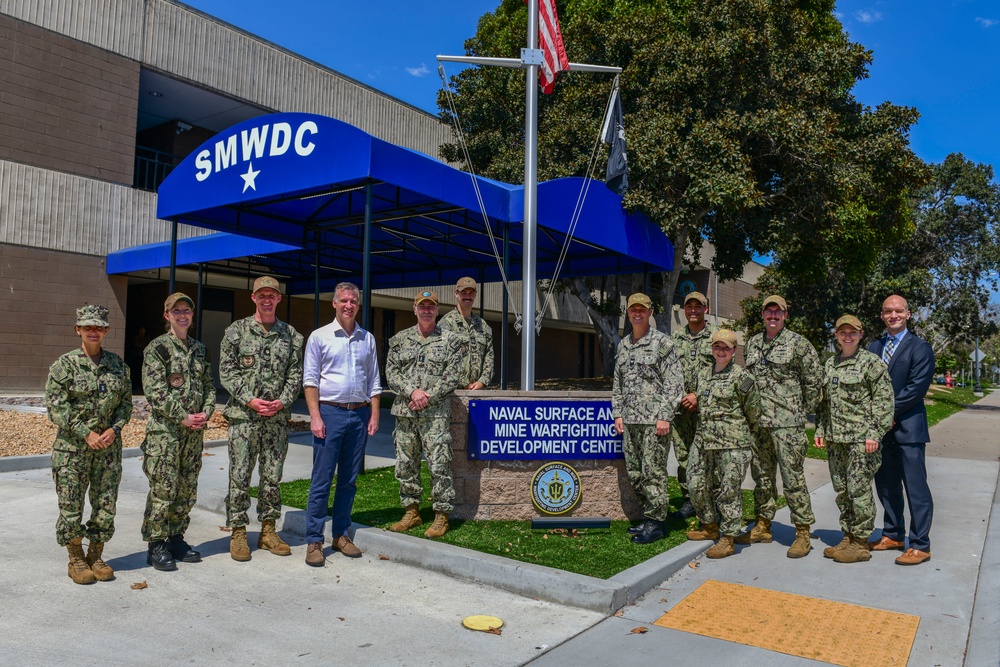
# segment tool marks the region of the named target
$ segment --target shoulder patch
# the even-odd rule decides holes
[[[154,350],[164,364],[168,363],[170,356],[169,352],[165,346],[161,343],[156,346]]]
[[[748,377],[740,384],[739,389],[741,393],[746,393],[753,389],[754,385],[754,381],[752,378]]]

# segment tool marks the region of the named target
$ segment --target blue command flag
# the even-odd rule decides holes
[[[606,183],[607,187],[622,197],[628,188],[628,168],[625,135],[623,123],[623,115],[618,87],[616,87],[613,94],[613,98],[605,124],[603,136],[604,142],[610,145],[610,149],[606,173]]]

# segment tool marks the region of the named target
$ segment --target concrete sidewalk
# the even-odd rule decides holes
[[[199,501],[187,536],[206,555],[203,564],[182,565],[178,573],[160,573],[147,566],[138,528],[147,487],[139,459],[126,460],[118,517],[118,532],[106,551],[119,575],[117,581],[77,587],[65,576],[65,552],[53,543],[56,502],[48,468],[0,474],[0,524],[17,537],[0,542],[0,554],[8,566],[0,571],[0,588],[10,613],[0,616],[0,631],[6,639],[2,663],[39,665],[65,659],[86,665],[106,662],[110,651],[136,665],[180,659],[195,664],[257,663],[320,657],[321,662],[416,665],[612,664],[627,656],[630,664],[692,664],[721,660],[731,664],[805,665],[814,661],[652,626],[653,622],[708,578],[914,614],[921,618],[909,665],[962,665],[968,642],[968,665],[1000,665],[1000,512],[996,512],[1000,414],[1000,392],[933,428],[928,468],[936,505],[932,562],[912,569],[893,565],[895,553],[877,554],[870,564],[840,565],[823,558],[820,549],[839,540],[838,518],[825,462],[808,461],[807,474],[817,520],[813,554],[794,562],[783,555],[793,535],[785,510],[778,514],[774,544],[746,547],[735,557],[719,561],[702,560],[698,569],[683,567],[710,544],[690,542],[650,561],[620,581],[602,582],[373,529],[359,529],[354,537],[367,553],[355,561],[332,554],[323,569],[307,568],[294,510],[284,515],[284,535],[294,548],[289,559],[256,552],[250,564],[235,563],[228,557],[228,533],[223,532],[228,459],[224,446],[208,449],[200,481]],[[618,617],[581,608],[580,598],[617,596],[655,587]],[[284,479],[308,478],[311,468],[310,435],[292,436]],[[380,433],[369,443],[368,467],[392,464],[391,422],[384,417]],[[461,617],[479,613],[497,615],[507,623],[501,636],[477,634],[460,627]],[[570,590],[575,604],[547,602],[534,598]],[[150,588],[132,591],[128,584],[146,580]],[[639,624],[651,630],[642,636],[628,633]],[[67,615],[67,603],[80,612]]]
[[[531,665],[610,664],[626,654],[631,665],[662,665],[666,655],[674,665],[724,664],[730,667],[767,665],[780,667],[821,664],[810,660],[651,625],[704,582],[710,579],[916,615],[921,618],[908,664],[912,667],[952,666],[995,667],[1000,664],[1000,499],[997,486],[1000,445],[1000,392],[993,392],[970,409],[946,419],[931,431],[933,446],[928,448],[928,476],[935,503],[935,520],[932,535],[932,561],[916,567],[898,567],[892,562],[899,552],[874,553],[870,563],[845,565],[823,558],[821,548],[837,543],[841,536],[834,491],[828,483],[813,489],[811,496],[817,522],[813,527],[814,551],[804,559],[790,561],[784,553],[794,536],[787,509],[778,512],[774,543],[740,547],[738,555],[719,561],[701,558],[698,568],[683,568],[617,617],[612,617],[534,661]],[[962,451],[964,458],[947,458],[934,454]],[[630,630],[643,624],[650,632],[631,635]],[[881,511],[876,526],[881,527]]]

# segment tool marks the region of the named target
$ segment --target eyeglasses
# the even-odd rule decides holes
[[[171,315],[175,317],[190,316],[193,314],[193,310],[189,309],[174,309],[169,311]]]

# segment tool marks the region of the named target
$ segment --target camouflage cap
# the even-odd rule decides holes
[[[179,301],[185,301],[190,305],[192,309],[195,307],[193,300],[183,293],[177,292],[167,297],[164,304],[164,312],[168,311]]]
[[[684,298],[684,305],[686,305],[689,301],[694,300],[700,302],[704,306],[708,306],[708,300],[706,296],[700,292],[694,291],[687,294]]]
[[[280,283],[275,279],[269,276],[263,276],[255,279],[253,286],[253,293],[255,294],[260,290],[266,288],[272,289],[281,294]]]
[[[86,326],[109,327],[109,308],[99,305],[90,305],[88,304],[81,307],[76,310],[76,326]]]
[[[837,331],[843,326],[850,326],[859,331],[864,331],[863,326],[860,320],[853,315],[845,314],[836,321],[835,327],[835,331]]]
[[[465,289],[471,288],[478,291],[478,284],[473,278],[469,277],[462,277],[457,281],[455,290],[460,292]]]
[[[787,304],[784,298],[778,295],[770,295],[763,300],[762,306],[762,310],[767,308],[767,306],[772,304],[776,305],[783,311],[787,311]]]
[[[726,329],[719,329],[712,333],[711,338],[711,343],[721,342],[733,350],[737,345],[737,336],[733,331]]]
[[[438,305],[439,301],[438,296],[434,291],[426,290],[422,290],[415,295],[413,303],[416,306],[425,301],[431,301],[434,305]]]
[[[634,305],[638,304],[648,309],[652,309],[652,303],[649,297],[642,293],[633,293],[628,299],[626,309],[630,308]]]

